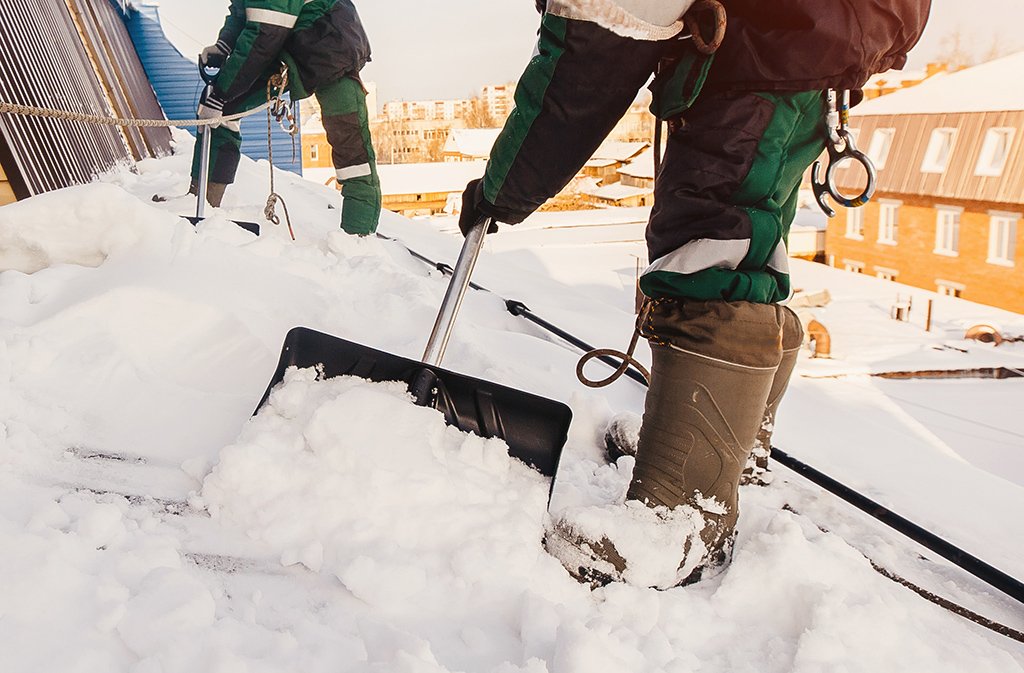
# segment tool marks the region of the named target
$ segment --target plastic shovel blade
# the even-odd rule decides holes
[[[254,222],[240,221],[236,221],[232,220],[233,223],[257,236],[260,236],[260,225]],[[205,218],[189,216],[182,216],[195,226]]]
[[[274,386],[283,381],[286,370],[290,367],[304,368],[315,367],[323,380],[348,374],[376,382],[402,381],[411,386],[426,370],[433,374],[435,393],[424,403],[444,413],[447,424],[486,438],[501,438],[507,443],[510,455],[521,460],[549,478],[554,476],[567,435],[572,415],[569,407],[560,402],[381,351],[304,327],[294,327],[286,336],[277,369],[255,413],[266,403]]]

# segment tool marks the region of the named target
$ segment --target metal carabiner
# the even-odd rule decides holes
[[[849,119],[850,95],[849,89],[840,93],[830,89],[828,93],[828,114],[826,119],[829,142],[826,147],[829,159],[824,182],[819,179],[821,162],[817,161],[813,164],[811,177],[812,187],[818,205],[829,218],[834,217],[837,212],[829,205],[828,196],[847,208],[860,207],[869,201],[876,188],[877,174],[874,164],[865,153],[857,149],[855,141],[848,128]],[[835,173],[841,163],[848,160],[859,162],[867,173],[867,185],[858,197],[848,198],[840,193],[835,183]]]

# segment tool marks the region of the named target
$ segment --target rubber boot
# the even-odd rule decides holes
[[[738,484],[766,408],[770,388],[782,357],[781,338],[783,315],[779,306],[742,302],[674,300],[657,302],[643,330],[652,348],[651,384],[647,393],[633,475],[625,498],[668,513],[682,508],[699,514],[699,529],[682,545],[674,584],[686,584],[702,579],[707,570],[727,562],[738,513]],[[545,541],[547,547],[577,579],[595,586],[629,578],[629,560],[610,538],[590,536],[565,517],[557,521]]]
[[[227,185],[227,183],[207,182],[207,203],[213,207],[220,207]],[[192,179],[188,193],[197,196],[199,192],[199,183],[198,179]]]
[[[741,477],[740,484],[768,485],[773,479],[773,475],[769,470],[769,460],[771,449],[771,441],[778,407],[787,389],[803,343],[804,333],[802,325],[796,314],[787,307],[782,307],[784,319],[782,343],[783,347],[782,360],[774,377],[760,428],[757,433],[753,448]]]

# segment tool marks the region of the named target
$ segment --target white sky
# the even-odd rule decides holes
[[[366,79],[377,82],[379,104],[395,99],[448,99],[469,97],[484,85],[517,79],[531,54],[536,35],[537,17],[532,0],[434,0],[430,1],[394,0],[384,3],[355,0],[373,46],[373,61],[363,72]],[[942,37],[957,29],[980,53],[996,35],[1001,43],[1024,48],[1024,40],[1008,27],[1024,25],[1024,2],[1020,0],[976,0],[967,4],[961,0],[934,0],[931,20],[919,45],[912,51],[908,68],[921,68],[938,54]],[[205,45],[214,42],[228,6],[228,0],[159,0],[163,21],[183,51],[197,53]]]

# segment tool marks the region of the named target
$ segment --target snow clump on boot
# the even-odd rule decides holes
[[[664,507],[652,508],[636,500],[622,504],[567,508],[560,513],[547,532],[544,543],[547,551],[560,561],[575,578],[596,588],[614,581],[621,581],[637,587],[666,589],[679,585],[695,571],[707,553],[699,534],[706,522],[697,509],[682,505],[670,510]]]

